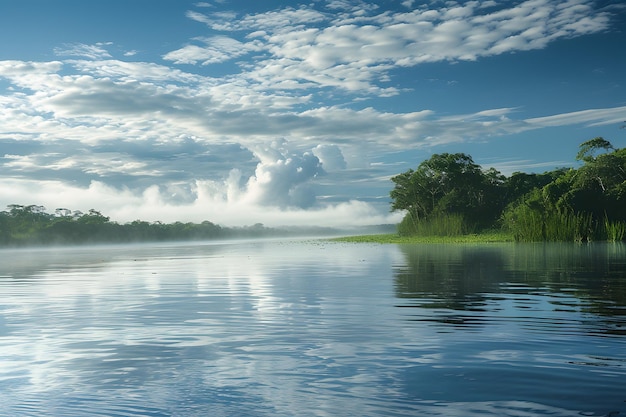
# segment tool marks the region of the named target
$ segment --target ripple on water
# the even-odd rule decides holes
[[[395,246],[365,245],[296,245],[268,244],[158,248],[143,247],[140,251],[82,252],[78,257],[66,254],[0,268],[0,415],[35,416],[337,416],[538,416],[607,415],[614,410],[625,412],[626,354],[623,349],[624,303],[620,296],[625,275],[593,270],[601,285],[582,274],[579,262],[571,274],[562,260],[556,263],[559,274],[546,274],[552,262],[525,252],[522,259],[505,247],[483,255],[458,247],[447,253],[442,247],[404,252]]]

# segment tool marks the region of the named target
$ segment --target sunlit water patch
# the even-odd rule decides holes
[[[619,245],[382,245],[346,244],[317,241],[238,241],[183,244],[0,251],[0,416],[231,416],[604,416],[626,414],[626,249]]]

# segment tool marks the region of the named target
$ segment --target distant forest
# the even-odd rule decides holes
[[[259,223],[251,226],[237,227],[223,227],[206,220],[201,223],[177,222],[169,224],[137,220],[126,224],[119,224],[93,208],[86,213],[60,208],[49,214],[43,206],[13,204],[8,206],[6,211],[0,212],[0,246],[50,245],[55,244],[68,245],[90,243],[125,243],[155,241],[176,241],[278,236],[326,234],[337,233],[334,229],[320,227],[284,228],[269,228]]]
[[[397,228],[401,235],[456,235],[498,230],[512,234],[516,241],[586,241],[601,240],[622,241],[626,236],[626,148],[616,149],[608,140],[598,137],[581,144],[576,159],[583,163],[579,168],[561,168],[541,174],[514,173],[508,178],[493,168],[485,170],[475,163],[470,156],[462,153],[450,154],[436,154],[419,165],[415,170],[411,169],[392,178],[394,187],[390,194],[392,201],[391,210],[404,210],[407,214]]]

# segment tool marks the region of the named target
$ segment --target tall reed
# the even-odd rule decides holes
[[[585,213],[574,213],[570,211],[557,211],[545,212],[534,209],[527,206],[520,206],[513,211],[506,214],[504,218],[504,224],[512,233],[516,241],[575,241],[579,242],[593,240],[598,237],[598,227],[591,214]]]
[[[610,221],[606,215],[605,216],[604,223],[606,235],[607,239],[614,242],[623,241],[626,236],[626,222],[622,221]]]
[[[473,232],[473,228],[467,223],[462,215],[458,214],[439,213],[417,221],[413,218],[407,215],[398,228],[399,234],[404,235],[431,236],[459,236]]]
[[[575,241],[580,242],[586,240],[593,240],[596,231],[594,225],[592,214],[580,213],[574,213],[567,211],[565,212],[559,212],[549,213],[545,219],[545,229],[544,236],[546,241]]]
[[[417,226],[420,220],[413,213],[408,212],[397,226],[397,231],[400,236],[412,236],[417,234]]]
[[[507,214],[505,218],[505,225],[512,233],[516,241],[524,241],[528,242],[535,241],[540,241],[544,240],[543,225],[544,223],[543,218],[540,213],[525,206],[521,206],[513,212]]]

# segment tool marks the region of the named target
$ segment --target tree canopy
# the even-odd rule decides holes
[[[623,239],[622,228],[626,230],[626,149],[617,149],[606,139],[598,137],[581,144],[576,158],[584,164],[578,168],[561,168],[541,174],[514,173],[508,178],[493,168],[486,170],[475,163],[469,155],[458,153],[437,154],[419,164],[415,170],[411,169],[391,178],[394,186],[390,193],[392,211],[401,210],[406,211],[406,216],[400,226],[400,232],[405,234],[418,233],[428,225],[441,224],[443,218],[447,222],[452,219],[459,224],[458,231],[475,231],[488,228],[504,228],[510,230],[521,240],[557,240],[573,238],[577,240],[588,240],[600,238]]]
[[[467,154],[459,153],[452,154],[444,153],[434,155],[429,159],[421,163],[416,170],[409,170],[390,179],[396,184],[390,194],[392,201],[392,210],[406,210],[414,221],[420,221],[436,215],[449,214],[456,214],[462,216],[467,221],[482,226],[494,221],[503,200],[499,195],[498,191],[503,185],[506,179],[497,170],[492,169],[485,171]]]
[[[65,208],[56,208],[53,214],[47,213],[45,207],[38,205],[28,205],[10,204],[5,211],[0,211],[0,246],[100,243],[118,243],[154,241],[204,240],[209,239],[239,237],[282,236],[297,234],[316,234],[330,231],[322,227],[299,228],[268,228],[259,223],[252,226],[230,228],[217,225],[209,221],[198,223],[184,222],[176,222],[169,224],[137,220],[124,224],[119,224],[95,209],[91,209],[86,213]]]

